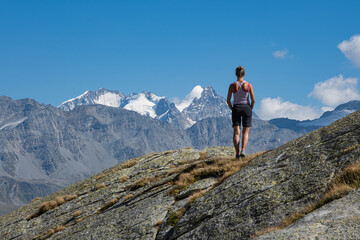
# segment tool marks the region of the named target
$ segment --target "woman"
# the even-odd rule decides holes
[[[252,85],[244,80],[245,72],[243,66],[237,67],[235,72],[237,79],[237,81],[229,85],[227,100],[227,104],[232,112],[232,120],[234,132],[233,137],[233,142],[236,152],[236,158],[245,157],[245,150],[248,142],[248,138],[249,130],[251,126],[252,118],[252,110],[254,106],[255,102],[254,92]],[[242,134],[242,148],[240,152],[239,146],[240,128],[241,122],[243,127]],[[233,105],[231,104],[231,100],[232,94],[234,98]],[[249,98],[249,94],[251,98],[251,104]]]

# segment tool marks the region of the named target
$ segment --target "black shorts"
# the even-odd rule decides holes
[[[242,126],[245,127],[251,127],[252,121],[252,110],[249,104],[236,104],[233,106],[232,115],[232,119],[233,127],[236,126],[240,126],[242,121]]]

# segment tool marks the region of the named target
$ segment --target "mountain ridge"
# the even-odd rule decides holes
[[[343,172],[347,167],[360,162],[360,110],[329,125],[287,143],[275,149],[244,160],[234,160],[232,147],[213,147],[201,150],[183,149],[148,154],[128,161],[105,170],[89,178],[74,184],[42,199],[37,199],[31,204],[24,206],[8,215],[0,217],[0,236],[6,239],[48,239],[79,239],[90,238],[107,239],[111,238],[130,239],[249,239],[258,231],[279,225],[285,218],[306,208],[309,203],[317,203],[324,196],[331,185]],[[258,237],[261,239],[282,239],[281,236],[292,239],[310,236],[321,239],[359,239],[360,196],[359,189],[355,189],[344,197],[328,203],[283,230],[275,231]],[[225,169],[228,164],[236,165],[240,168],[226,177],[218,169]],[[316,216],[315,226],[307,223]],[[354,211],[347,211],[351,205]],[[325,214],[328,219],[320,219]]]
[[[356,100],[353,100],[346,103],[338,105],[334,110],[323,113],[321,117],[313,120],[306,120],[302,121],[285,118],[277,118],[269,120],[270,123],[275,125],[280,128],[287,128],[303,134],[310,132],[317,129],[328,125],[339,119],[348,115],[356,111],[360,110],[360,101]]]
[[[155,93],[144,91],[141,93],[132,93],[128,96],[126,96],[120,92],[107,90],[102,88],[96,91],[88,91],[77,97],[66,101],[59,106],[59,108],[65,111],[71,111],[75,106],[82,105],[100,104],[132,110],[147,116],[164,121],[177,128],[183,129],[187,129],[202,119],[210,117],[230,117],[231,113],[224,98],[217,94],[212,87],[203,87],[197,84],[186,96],[180,103],[176,104],[171,102],[165,97],[158,97]],[[100,100],[105,95],[111,95],[114,100],[110,100],[109,103]],[[258,118],[255,113],[253,117]],[[116,105],[112,103],[116,101]]]
[[[182,101],[177,104],[171,102],[165,97],[158,97],[153,93],[145,91],[141,93],[132,93],[127,97],[118,91],[112,91],[101,88],[96,91],[87,91],[83,94],[75,98],[68,100],[58,107],[63,110],[68,111],[79,105],[103,104],[104,105],[123,108],[130,110],[136,111],[141,114],[166,122],[175,127],[181,129],[187,129],[199,121],[211,117],[231,117],[231,113],[227,106],[226,100],[222,96],[218,95],[212,87],[204,87],[197,85],[188,93]],[[353,100],[346,103],[341,104],[331,111],[324,112],[320,118],[302,121],[284,118],[275,118],[268,121],[280,128],[287,128],[301,134],[305,134],[321,127],[326,126],[335,121],[355,111],[360,110],[360,101]],[[113,104],[114,100],[108,102],[99,100],[100,98],[104,99],[103,95],[107,94],[117,94],[120,100]],[[138,101],[142,95],[153,95],[157,100],[152,100],[148,96],[146,101]],[[253,113],[253,119],[260,119],[254,111]],[[136,103],[130,102],[135,99]]]
[[[6,97],[0,97],[0,176],[5,177],[0,188],[0,201],[2,205],[21,205],[27,203],[34,197],[47,195],[52,192],[125,160],[155,151],[162,151],[187,147],[200,148],[221,145],[232,146],[232,132],[231,123],[229,117],[205,118],[186,130],[181,130],[161,121],[125,109],[100,105],[83,105],[75,107],[72,111],[64,111],[49,105],[43,105],[31,99],[16,100]],[[282,130],[261,120],[254,120],[253,134],[254,138],[250,138],[248,153],[274,148],[287,141],[299,136],[291,130]],[[28,184],[34,191],[30,194],[24,190],[24,184]],[[268,133],[265,139],[261,135],[261,131]]]

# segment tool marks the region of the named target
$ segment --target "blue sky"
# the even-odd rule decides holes
[[[234,70],[239,65],[244,65],[246,72],[245,79],[253,84],[256,98],[255,110],[262,118],[285,117],[300,119],[313,118],[343,102],[353,99],[360,99],[358,80],[360,76],[360,1],[216,1],[176,0],[156,1],[62,0],[0,1],[0,94],[16,99],[32,98],[42,103],[58,106],[64,101],[77,96],[88,90],[103,88],[120,91],[126,94],[147,90],[170,99],[183,98],[196,85],[211,86],[221,95],[225,97],[230,83],[235,80]]]

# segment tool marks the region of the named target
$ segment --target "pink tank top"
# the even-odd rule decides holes
[[[233,104],[246,104],[250,105],[249,96],[249,90],[250,84],[249,82],[247,91],[245,91],[242,89],[242,85],[247,81],[242,81],[244,82],[240,83],[238,81],[234,82],[239,86],[239,90],[238,91],[233,93],[234,95],[234,100]]]

